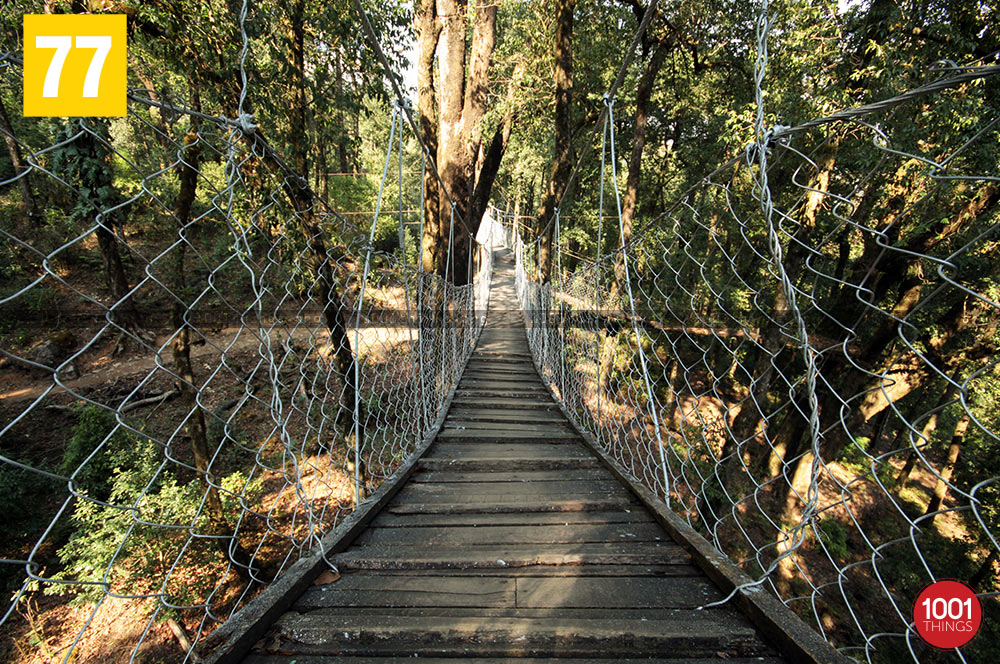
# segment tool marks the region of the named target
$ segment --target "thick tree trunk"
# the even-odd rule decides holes
[[[465,157],[466,143],[463,139],[463,124],[462,119],[465,96],[466,18],[468,9],[466,0],[437,0],[437,12],[442,24],[438,60],[440,87],[438,91],[439,129],[437,156],[437,166],[445,193],[439,199],[439,215],[441,222],[438,239],[440,274],[448,273],[452,279],[465,271],[453,269],[458,264],[456,255],[465,242],[464,227],[458,219],[467,219],[469,182],[468,161]],[[449,235],[454,237],[454,246],[448,247]],[[451,255],[451,266],[444,265],[445,259]],[[452,205],[456,206],[452,215]]]
[[[475,10],[471,46],[466,73],[467,29],[465,18],[468,12],[467,0],[437,0],[437,10],[442,22],[439,59],[440,70],[438,167],[445,189],[452,199],[442,196],[438,207],[442,225],[439,229],[438,245],[444,247],[443,254],[448,254],[449,221],[454,203],[454,244],[450,249],[452,263],[448,271],[455,284],[464,284],[468,278],[470,262],[470,239],[478,229],[471,219],[477,159],[481,142],[481,123],[487,100],[489,67],[495,45],[497,4],[478,2]]]
[[[474,183],[480,170],[477,164],[480,154],[482,139],[482,120],[485,114],[488,100],[489,80],[489,71],[496,40],[496,25],[497,3],[490,0],[477,0],[468,69],[468,74],[462,113],[462,125],[463,137],[466,144],[463,152],[465,175],[470,185]],[[472,188],[465,194],[471,204]],[[470,228],[471,232],[475,233],[476,229]]]
[[[17,141],[5,107],[0,97],[0,133],[3,133],[15,175],[21,175],[27,168],[22,156],[20,146]],[[25,220],[32,225],[39,223],[41,219],[40,211],[36,203],[28,174],[23,174],[18,181],[21,191]]]
[[[470,206],[470,226],[478,230],[489,202],[497,175],[510,138],[515,117],[511,110],[504,116],[496,130],[488,147],[484,150],[480,140],[475,175],[475,185]],[[507,102],[513,106],[527,67],[520,61],[515,69],[507,90]],[[484,79],[488,72],[483,72]],[[511,203],[507,200],[508,208]]]
[[[414,25],[418,40],[417,81],[421,139],[429,152],[428,157],[437,161],[438,134],[437,103],[434,82],[434,61],[442,27],[437,15],[435,0],[415,0]],[[424,176],[424,225],[421,260],[424,271],[431,273],[443,272],[443,256],[441,244],[440,202],[442,198],[438,181],[429,165]]]
[[[553,261],[553,249],[552,245],[554,225],[550,223],[564,194],[572,168],[571,159],[571,102],[573,82],[572,36],[576,0],[556,0],[557,21],[554,48],[555,118],[554,135],[555,151],[552,169],[547,191],[539,211],[538,223],[541,231],[539,258],[539,280],[544,283],[550,281]]]
[[[473,194],[472,202],[470,208],[470,225],[478,230],[483,216],[489,204],[492,188],[499,170],[500,165],[510,137],[513,118],[508,114],[497,129],[480,165],[479,174]]]
[[[335,82],[337,113],[337,151],[340,172],[345,174],[351,172],[351,163],[348,157],[348,134],[344,117],[344,76],[341,51],[338,47],[336,54],[335,63]],[[323,197],[327,198],[326,185],[326,177],[324,177]]]

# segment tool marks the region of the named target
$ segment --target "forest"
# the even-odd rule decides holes
[[[6,516],[0,574],[7,601],[0,629],[0,660],[12,662],[182,662],[213,651],[229,618],[315,546],[402,465],[432,427],[472,350],[489,284],[492,253],[475,241],[484,216],[502,223],[530,286],[529,339],[544,378],[584,430],[707,539],[845,654],[861,661],[993,661],[1000,642],[1000,237],[1000,7],[980,0],[697,0],[412,0],[120,0],[6,0],[0,11],[0,460],[0,509]],[[129,114],[121,118],[35,118],[22,115],[22,16],[40,14],[126,14],[128,21]],[[910,625],[913,597],[935,578],[957,578],[974,588],[983,606],[982,632],[959,654],[921,644]]]

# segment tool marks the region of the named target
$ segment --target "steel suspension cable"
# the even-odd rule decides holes
[[[665,456],[658,402],[655,397],[646,357],[642,345],[642,338],[632,285],[631,274],[627,253],[623,252],[621,256],[623,273],[630,310],[637,354],[640,360],[640,367],[650,415],[655,433],[658,455],[662,473],[664,502],[669,508],[671,503],[671,483]],[[604,101],[607,110],[612,177],[621,246],[626,246],[625,229],[617,177],[617,166],[613,111],[614,98],[606,97]]]

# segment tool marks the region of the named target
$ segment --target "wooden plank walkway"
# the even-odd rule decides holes
[[[648,511],[580,439],[551,398],[532,365],[516,305],[509,252],[500,252],[487,325],[459,386],[443,429],[405,485],[347,550],[333,557],[342,577],[331,584],[311,586],[275,624],[244,661],[248,664],[329,664],[333,662],[384,663],[418,656],[423,661],[505,659],[578,661],[739,662],[777,663],[783,661],[745,617],[729,606],[698,611],[696,607],[723,596]]]

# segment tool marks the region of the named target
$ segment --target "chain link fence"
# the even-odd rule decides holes
[[[1000,445],[997,401],[1000,396],[1000,243],[1000,108],[994,67],[945,71],[942,79],[898,98],[795,127],[761,131],[744,154],[714,171],[662,215],[619,230],[619,249],[589,263],[566,254],[555,219],[557,256],[551,283],[538,282],[539,240],[526,240],[514,219],[505,218],[506,237],[517,258],[517,282],[532,352],[545,380],[574,420],[624,467],[768,590],[774,593],[844,653],[861,661],[993,661],[1000,636],[998,564],[1000,521]],[[941,578],[959,578],[974,587],[985,610],[981,634],[966,647],[949,653],[933,650],[917,637],[912,620],[914,598],[925,584]],[[617,199],[616,160],[612,151],[600,185]],[[615,143],[613,118],[606,126],[609,150]]]
[[[16,134],[6,121],[0,131],[14,159],[0,176],[0,495],[6,523],[0,566],[7,599],[0,628],[8,661],[179,661],[177,640],[192,662],[209,647],[202,639],[296,561],[317,551],[322,538],[411,456],[435,425],[478,337],[486,310],[492,267],[492,251],[480,246],[473,282],[460,287],[421,270],[412,256],[421,237],[400,211],[398,230],[379,240],[361,217],[341,218],[293,171],[250,120],[209,116],[148,90],[131,90],[128,117],[110,121],[90,119],[43,120]],[[20,86],[20,63],[13,54],[1,54],[0,77],[15,90]],[[415,175],[399,188],[421,186]]]

